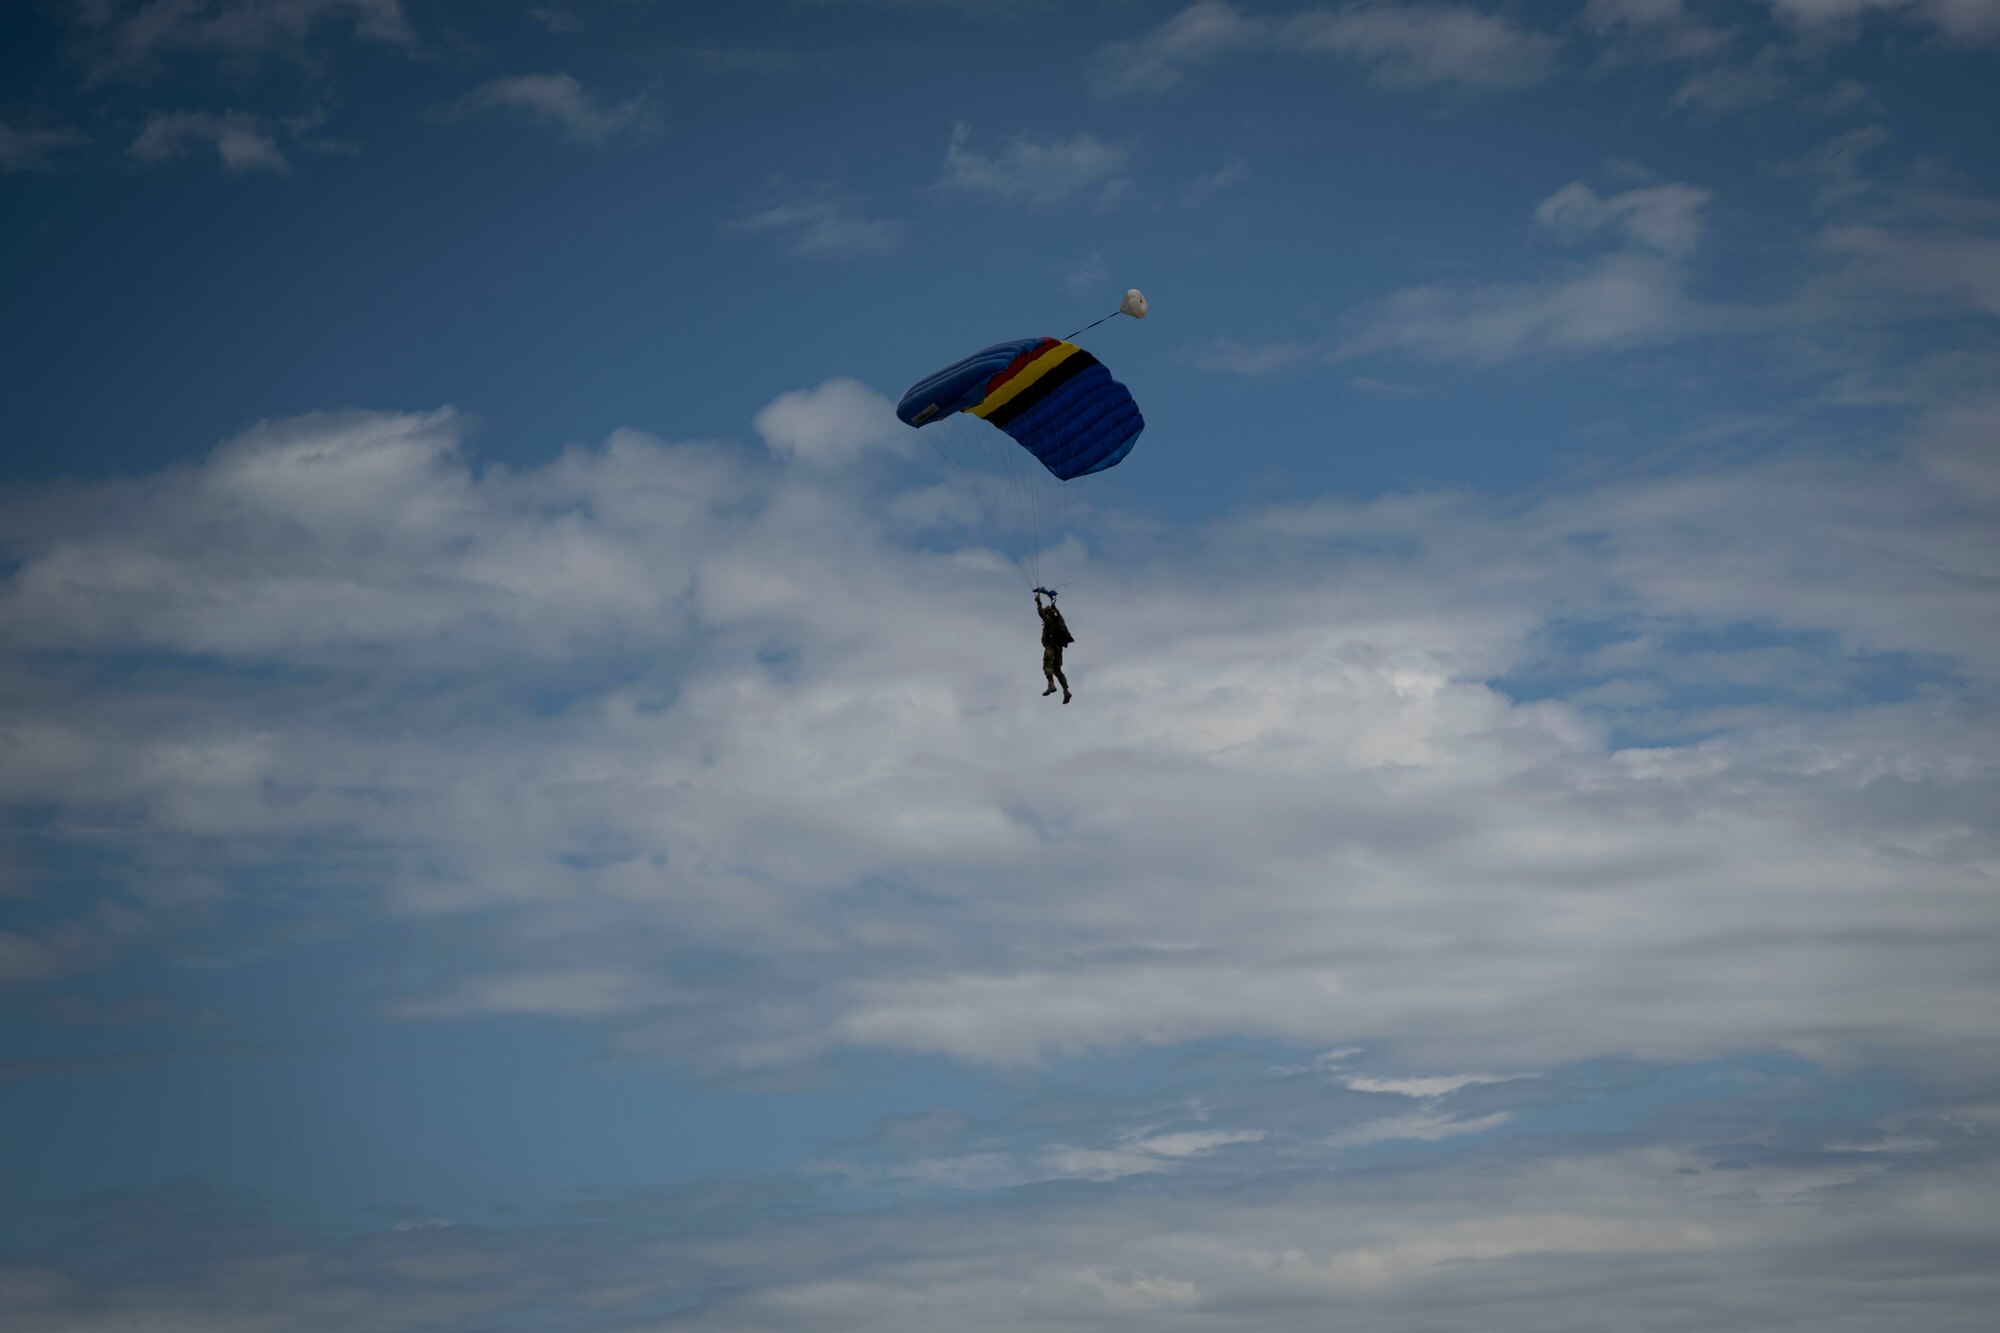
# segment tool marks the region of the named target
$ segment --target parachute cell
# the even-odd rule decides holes
[[[912,386],[898,406],[898,417],[916,428],[957,412],[967,412],[1006,432],[1057,478],[1066,481],[1110,468],[1125,458],[1145,425],[1133,397],[1092,354],[1067,341],[1044,337],[996,344],[939,371]]]

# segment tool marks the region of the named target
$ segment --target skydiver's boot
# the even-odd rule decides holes
[[[1051,694],[1055,693],[1056,687],[1051,681],[1042,693],[1044,697]]]
[[[1071,694],[1066,689],[1061,702],[1065,705],[1071,701]]]

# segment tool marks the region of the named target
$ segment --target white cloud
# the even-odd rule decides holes
[[[1886,1170],[1877,1153],[1802,1152],[1717,1170],[1715,1154],[1688,1147],[1592,1149],[1504,1164],[1442,1160],[1386,1172],[1286,1172],[1278,1161],[1253,1180],[1195,1189],[1039,1188],[952,1208],[919,1199],[829,1213],[788,1206],[757,1213],[751,1188],[615,1197],[579,1217],[522,1218],[505,1227],[423,1224],[432,1214],[335,1233],[260,1215],[254,1205],[174,1185],[133,1199],[97,1199],[97,1233],[119,1236],[118,1254],[74,1262],[59,1248],[0,1270],[0,1314],[11,1326],[111,1333],[144,1319],[174,1332],[272,1323],[314,1328],[328,1309],[383,1333],[502,1325],[529,1312],[553,1325],[656,1318],[661,1309],[697,1333],[917,1333],[946,1326],[1007,1333],[1064,1325],[1130,1333],[1161,1326],[1268,1333],[1338,1324],[1397,1332],[1610,1327],[1636,1306],[1677,1316],[1667,1327],[1757,1329],[1804,1327],[1976,1329],[2000,1293],[1986,1256],[2000,1240],[1988,1201],[1996,1183],[1987,1142],[1961,1133],[1905,1171]]]
[[[1949,489],[1984,503],[2000,503],[2000,449],[1994,448],[1994,441],[2000,438],[2000,404],[1959,405],[1939,412],[1933,420],[1932,427],[1916,444],[1915,453],[1925,467]]]
[[[1587,238],[1609,227],[1621,228],[1632,240],[1667,255],[1685,255],[1694,252],[1701,235],[1701,212],[1712,199],[1710,191],[1676,183],[1638,188],[1604,199],[1583,182],[1573,182],[1539,204],[1533,214],[1536,222],[1571,240]]]
[[[81,910],[67,910],[40,924],[30,933],[0,930],[0,989],[27,988],[103,969],[146,933],[147,915],[130,905],[103,901]],[[34,799],[34,792],[23,789],[22,778],[32,779],[46,753],[33,747],[35,742],[61,730],[50,727],[37,736],[35,727],[8,727],[9,741],[28,743],[11,755],[5,779],[0,779],[0,791],[12,803]]]
[[[1508,1081],[1512,1076],[1462,1074],[1397,1078],[1362,1076],[1348,1076],[1343,1079],[1344,1085],[1355,1091],[1392,1094],[1420,1098],[1439,1097],[1467,1087]]]
[[[1785,19],[1807,32],[1844,31],[1850,35],[1858,29],[1857,21],[1873,13],[1912,18],[1941,32],[1948,39],[1976,44],[2000,39],[2000,0],[1767,0],[1771,8]]]
[[[2000,39],[2000,0],[1920,0],[1917,11],[1953,39],[1984,43]]]
[[[1194,179],[1184,190],[1182,201],[1184,207],[1192,208],[1199,207],[1216,194],[1248,179],[1250,172],[1246,164],[1240,161],[1232,161],[1212,172]]]
[[[192,143],[207,143],[214,148],[226,170],[235,173],[258,170],[286,173],[289,165],[261,118],[247,112],[231,111],[226,113],[186,112],[153,115],[128,150],[135,156],[152,163],[184,157]]]
[[[1861,162],[1890,138],[1890,131],[1879,125],[1871,125],[1844,132],[1806,155],[1806,165],[1826,179],[1819,201],[1822,207],[1865,193],[1870,187],[1861,170]]]
[[[1222,1149],[1265,1142],[1264,1130],[1189,1130],[1162,1132],[1157,1124],[1108,1134],[1103,1126],[1069,1121],[1052,1126],[1045,1142],[1017,1133],[996,1138],[996,1126],[982,1126],[957,1112],[942,1112],[905,1118],[894,1129],[897,1143],[923,1148],[957,1146],[962,1150],[881,1159],[882,1137],[861,1146],[878,1160],[822,1160],[811,1168],[819,1178],[838,1177],[852,1186],[904,1188],[915,1186],[956,1191],[1009,1189],[1055,1181],[1109,1181],[1136,1175],[1187,1174]],[[1106,1141],[1094,1146],[1070,1142],[1067,1130],[1082,1130]]]
[[[88,142],[87,136],[65,129],[15,127],[0,122],[0,171],[8,172],[46,169],[55,155]]]
[[[1603,42],[1597,61],[1599,74],[1614,76],[1617,69],[1632,62],[1675,63],[1689,67],[1669,105],[1697,116],[1721,117],[1784,100],[1829,112],[1869,95],[1852,81],[1834,85],[1828,93],[1800,93],[1795,90],[1795,78],[1809,62],[1810,50],[1793,42],[1767,42],[1746,58],[1734,50],[1748,35],[1742,26],[1712,26],[1683,0],[1591,0],[1585,12],[1584,25]]]
[[[556,6],[534,6],[528,12],[530,17],[552,33],[560,35],[581,31],[585,26],[584,20],[575,12]]]
[[[1109,45],[1099,57],[1101,88],[1112,93],[1166,90],[1180,82],[1190,67],[1245,53],[1313,53],[1339,56],[1367,65],[1381,84],[1405,88],[1440,85],[1489,90],[1527,86],[1547,78],[1561,43],[1553,37],[1519,28],[1502,17],[1465,5],[1372,3],[1308,9],[1283,18],[1247,15],[1223,0],[1200,0],[1140,39]]]
[[[894,405],[877,392],[851,378],[836,378],[811,389],[784,394],[762,409],[753,420],[756,430],[774,450],[792,458],[832,465],[843,464],[867,449],[882,448],[905,451],[913,433],[896,417]]]
[[[1143,38],[1107,47],[1100,60],[1106,92],[1163,91],[1181,82],[1186,67],[1267,44],[1271,37],[1268,21],[1248,17],[1223,0],[1198,0]]]
[[[1201,369],[1256,377],[1272,374],[1321,357],[1323,353],[1312,345],[1294,340],[1255,344],[1242,344],[1230,339],[1220,339],[1194,354],[1194,363]]]
[[[1417,389],[1411,386],[1383,380],[1372,376],[1356,376],[1348,379],[1347,384],[1349,388],[1362,393],[1381,396],[1405,396],[1419,393]]]
[[[1819,237],[1819,245],[1840,264],[1834,276],[1819,286],[1818,294],[1897,308],[1911,314],[1935,315],[1940,303],[2000,315],[2000,237],[1947,229],[1920,230],[1853,224],[1829,228]]]
[[[410,48],[416,41],[400,0],[139,0],[138,4],[111,0],[90,0],[77,8],[80,20],[108,43],[103,72],[140,68],[174,51],[200,51],[239,61],[253,61],[272,55],[301,59],[312,36],[321,27],[337,26],[350,30],[355,38]]]
[[[1671,262],[1648,255],[1620,254],[1605,257],[1579,273],[1547,281],[1476,285],[1436,284],[1404,289],[1360,313],[1335,354],[1346,357],[1390,350],[1405,350],[1428,359],[1488,366],[1529,357],[1560,356],[1673,341],[1700,330],[1703,320],[1684,294],[1685,276]]]
[[[1043,208],[1083,201],[1106,207],[1131,185],[1128,151],[1084,133],[1069,139],[1038,141],[1024,136],[1010,139],[999,151],[989,154],[970,147],[971,129],[962,122],[955,127],[936,186],[950,193],[993,197],[1012,204]]]
[[[1671,100],[1674,107],[1710,115],[1724,115],[1775,102],[1787,95],[1793,86],[1782,52],[1776,47],[1766,47],[1750,60],[1736,63],[1719,62],[1702,67],[1689,74]]]
[[[1720,54],[1734,38],[1735,30],[1715,28],[1698,19],[1683,0],[1588,0],[1584,22],[1597,35],[1615,40],[1627,54],[1650,60],[1696,60]]]
[[[781,237],[788,252],[798,257],[835,259],[880,257],[896,253],[902,242],[902,223],[893,220],[869,219],[861,210],[861,200],[849,194],[829,187],[809,191],[725,224],[725,229],[737,232],[771,234]]]
[[[1157,1173],[1168,1168],[1169,1163],[1156,1156],[1124,1149],[1088,1149],[1074,1148],[1052,1150],[1041,1159],[1039,1175],[1047,1179],[1074,1179],[1103,1182],[1134,1175]]]
[[[1096,251],[1071,261],[1059,267],[1063,290],[1068,295],[1081,296],[1102,290],[1110,283],[1111,274],[1109,265],[1101,251]]]
[[[1342,1147],[1359,1147],[1374,1144],[1401,1141],[1429,1142],[1487,1132],[1505,1125],[1512,1118],[1509,1112],[1495,1112],[1480,1117],[1460,1118],[1434,1113],[1420,1113],[1390,1117],[1374,1121],[1334,1137],[1332,1143]]]
[[[1333,360],[1397,350],[1433,361],[1487,366],[1754,332],[1760,356],[1775,346],[1767,334],[1784,329],[1788,371],[1823,374],[1838,401],[1937,402],[1984,375],[1984,359],[1969,351],[1913,367],[1905,325],[2000,309],[1992,276],[2000,267],[1995,214],[1987,202],[1920,185],[1866,180],[1855,163],[1884,139],[1879,128],[1866,127],[1841,135],[1804,157],[1802,165],[1826,179],[1818,207],[1858,219],[1824,227],[1802,255],[1810,266],[1785,295],[1761,304],[1732,304],[1698,296],[1698,265],[1712,193],[1683,183],[1649,184],[1606,197],[1581,181],[1568,184],[1535,206],[1536,228],[1572,247],[1596,246],[1596,252],[1523,281],[1439,282],[1410,287],[1350,310],[1331,352]],[[1310,358],[1310,343],[1243,347],[1224,341],[1200,355],[1205,366],[1254,374]]]
[[[1585,13],[1593,26],[1604,27],[1619,24],[1654,26],[1675,23],[1684,19],[1687,12],[1685,0],[1588,0]]]
[[[647,90],[618,105],[604,105],[567,73],[512,76],[493,80],[465,95],[455,106],[461,112],[503,111],[521,113],[559,130],[568,141],[600,149],[619,140],[645,140],[660,132],[661,124],[653,94]]]
[[[1286,36],[1305,48],[1323,50],[1369,62],[1382,82],[1397,86],[1447,84],[1476,89],[1502,89],[1538,84],[1550,73],[1560,42],[1546,35],[1522,30],[1504,18],[1469,6],[1446,4],[1395,4],[1377,3],[1304,14],[1287,25]]]
[[[644,615],[662,593],[643,550],[622,549],[590,526],[556,517],[499,536],[480,530],[493,502],[515,489],[505,473],[475,480],[457,456],[462,422],[451,412],[406,415],[333,414],[262,425],[220,449],[198,469],[162,473],[144,495],[117,488],[102,490],[70,518],[97,529],[98,540],[78,541],[26,513],[19,519],[48,543],[34,572],[24,570],[9,584],[5,615],[16,628],[83,644],[150,643],[159,648],[241,661],[341,656],[369,642],[446,643],[485,624],[514,643],[510,655],[538,641],[556,652],[567,627],[582,632],[616,605]],[[688,503],[665,478],[639,468],[619,494],[600,498],[599,513],[631,513],[650,505],[669,520]],[[643,436],[620,436],[608,444],[598,465],[612,475],[648,457]],[[582,584],[557,619],[517,616],[572,580]],[[725,484],[697,451],[682,455],[680,468]],[[230,538],[220,544],[196,514],[207,514]],[[544,479],[560,488],[566,468],[558,464]],[[144,523],[145,534],[115,535],[126,523]]]
[[[1266,1136],[1260,1131],[1249,1130],[1235,1131],[1222,1131],[1218,1130],[1152,1135],[1136,1140],[1136,1146],[1148,1153],[1171,1158],[1182,1158],[1205,1155],[1223,1147],[1262,1141]]]
[[[1682,184],[1646,185],[1605,199],[1581,182],[1569,184],[1536,206],[1535,223],[1575,244],[1612,231],[1619,245],[1580,266],[1537,281],[1476,284],[1440,283],[1406,288],[1350,314],[1347,332],[1334,351],[1336,359],[1400,349],[1433,360],[1493,365],[1524,358],[1571,355],[1675,341],[1714,327],[1724,318],[1689,298],[1687,259],[1700,241],[1702,211],[1712,199],[1708,191]]]

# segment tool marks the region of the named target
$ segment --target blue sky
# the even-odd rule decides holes
[[[417,0],[43,0],[0,13],[0,829],[0,1324],[29,1330],[694,1329],[1976,1329],[2000,1300],[1999,752],[2000,422],[2000,5],[1988,0],[1597,0],[1567,5],[925,2],[431,4]],[[1027,523],[893,418],[904,385],[986,344],[1086,325],[1136,285],[1153,311],[1087,335],[1148,416],[1134,454]],[[1043,699],[1021,555],[1064,567],[1075,704]]]

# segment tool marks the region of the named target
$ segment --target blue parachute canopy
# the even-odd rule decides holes
[[[1112,467],[1126,457],[1145,424],[1129,391],[1090,353],[1068,342],[1052,338],[1029,338],[994,345],[937,372],[909,388],[898,407],[898,417],[916,428],[956,412],[968,412],[1005,431],[1057,478],[1065,481]]]

